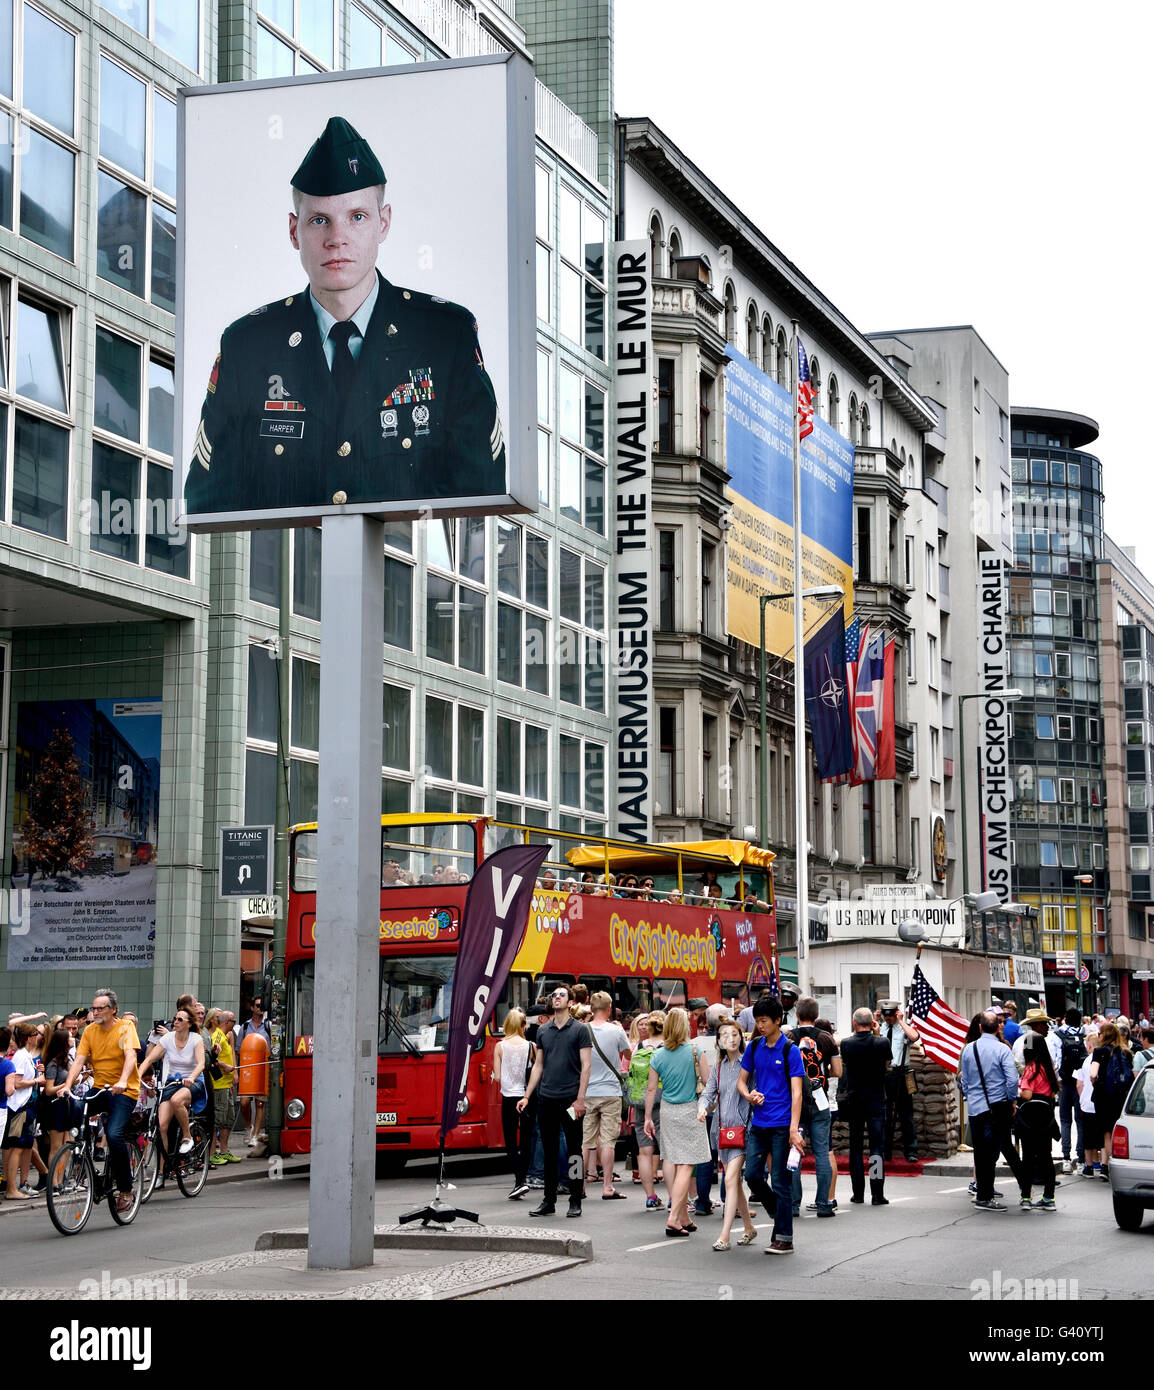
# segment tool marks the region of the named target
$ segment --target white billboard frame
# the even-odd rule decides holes
[[[534,84],[531,64],[515,53],[380,68],[185,88],[179,92],[176,429],[173,481],[175,515],[194,531],[222,531],[318,524],[323,516],[356,514],[405,518],[533,512],[537,498],[534,237]],[[416,302],[424,295],[470,309],[499,411],[494,438],[505,445],[505,490],[469,494],[467,482],[450,495],[420,496],[421,473],[414,466],[412,486],[385,487],[404,495],[338,503],[344,474],[356,475],[348,446],[312,455],[320,424],[301,403],[301,387],[286,381],[299,433],[284,438],[281,457],[314,425],[297,479],[317,462],[317,501],[252,506],[243,489],[253,464],[230,468],[238,499],[226,509],[189,511],[183,496],[210,380],[215,393],[220,334],[229,326],[301,297],[308,280],[288,237],[292,174],[333,115],[345,117],[367,141],[385,169],[392,220],[377,259],[383,278]],[[244,448],[252,452],[262,403],[245,398]],[[393,449],[405,439],[381,410],[380,436]],[[272,474],[273,437],[260,441],[260,468],[266,478]],[[413,371],[429,365],[397,354],[398,366]],[[382,405],[395,384],[380,380]],[[412,461],[419,459],[420,439],[410,438]],[[302,371],[306,390],[316,378]]]

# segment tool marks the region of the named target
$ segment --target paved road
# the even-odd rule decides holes
[[[623,1185],[628,1201],[604,1203],[594,1194],[580,1222],[566,1222],[563,1204],[548,1224],[593,1237],[594,1262],[474,1295],[485,1298],[553,1300],[604,1296],[610,1288],[632,1288],[640,1278],[649,1291],[674,1297],[723,1299],[760,1298],[788,1288],[795,1296],[972,1300],[986,1282],[1004,1295],[1012,1280],[1056,1280],[1054,1291],[1082,1300],[1147,1297],[1150,1282],[1140,1275],[1154,1259],[1154,1214],[1138,1234],[1122,1234],[1112,1219],[1109,1188],[1097,1179],[1066,1178],[1058,1192],[1059,1212],[978,1213],[968,1201],[965,1176],[927,1175],[887,1182],[890,1207],[850,1207],[848,1182],[839,1187],[840,1212],[833,1221],[804,1216],[795,1227],[796,1255],[767,1258],[768,1220],[754,1246],[719,1254],[709,1248],[720,1226],[718,1217],[698,1219],[699,1233],[687,1240],[666,1240],[663,1216],[644,1212],[641,1188]],[[75,1294],[82,1280],[146,1275],[250,1254],[260,1232],[307,1222],[307,1180],[293,1177],[209,1183],[200,1198],[188,1201],[175,1192],[158,1194],[131,1228],[115,1228],[105,1208],[96,1210],[86,1231],[68,1240],[56,1234],[41,1203],[0,1215],[7,1284],[0,1297],[17,1298],[42,1289]],[[451,1168],[458,1189],[448,1197],[478,1211],[486,1225],[536,1225],[527,1216],[537,1194],[515,1203],[507,1200],[508,1181],[496,1162],[471,1160]],[[391,1226],[402,1212],[432,1198],[433,1168],[418,1167],[403,1178],[377,1182],[377,1223]],[[423,1264],[381,1251],[376,1273],[409,1274]],[[426,1266],[446,1259],[452,1237],[430,1233],[433,1253]],[[314,1276],[301,1273],[299,1258],[285,1287],[303,1293]],[[246,1288],[242,1262],[228,1283],[234,1293]],[[339,1295],[340,1284],[330,1280],[324,1290]]]

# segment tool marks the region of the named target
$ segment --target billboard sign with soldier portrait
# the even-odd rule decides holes
[[[178,404],[181,447],[174,476],[178,511],[194,529],[221,530],[311,523],[340,511],[409,516],[518,511],[534,505],[536,496],[533,253],[533,78],[525,60],[507,54],[384,70],[187,89],[181,99]]]

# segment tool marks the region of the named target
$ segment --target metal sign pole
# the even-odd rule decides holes
[[[383,523],[355,514],[322,519],[322,578],[317,900],[311,1164],[308,1261],[309,1268],[359,1268],[373,1264],[381,836],[382,650],[384,587]]]

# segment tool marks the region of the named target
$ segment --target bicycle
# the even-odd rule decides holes
[[[208,1175],[212,1130],[202,1115],[190,1115],[190,1131],[193,1142],[193,1148],[185,1154],[179,1153],[180,1135],[177,1119],[172,1119],[165,1145],[160,1145],[159,1122],[159,1104],[160,1092],[158,1087],[147,1106],[139,1141],[143,1173],[143,1201],[147,1201],[168,1176],[174,1176],[180,1191],[187,1198],[197,1197],[203,1189]]]
[[[62,1235],[76,1234],[86,1225],[97,1201],[106,1197],[114,1221],[120,1225],[129,1225],[135,1219],[142,1203],[144,1169],[141,1160],[141,1150],[129,1140],[128,1148],[132,1177],[131,1204],[121,1211],[118,1201],[120,1194],[114,1181],[110,1153],[101,1162],[96,1155],[97,1114],[89,1114],[92,1102],[107,1093],[109,1088],[105,1087],[90,1092],[82,1099],[80,1121],[73,1137],[54,1153],[49,1162],[46,1188],[48,1211],[53,1224]]]

